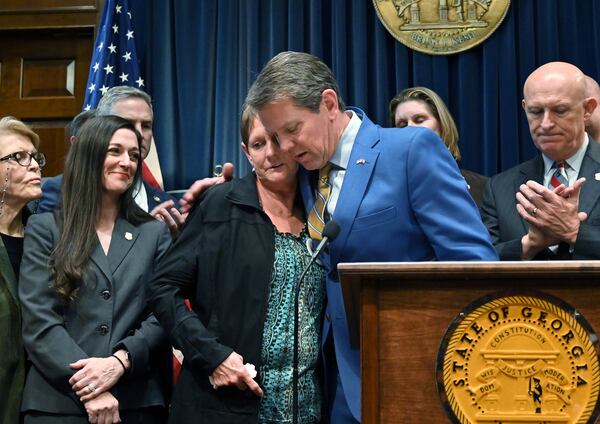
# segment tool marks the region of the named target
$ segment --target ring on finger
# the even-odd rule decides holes
[[[95,392],[96,388],[93,383],[91,383],[87,385],[87,389],[89,393],[91,393]]]
[[[534,207],[532,211],[532,215],[534,215],[534,217],[537,213],[538,209],[537,207]]]

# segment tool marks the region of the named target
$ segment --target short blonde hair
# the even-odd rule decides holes
[[[17,135],[25,137],[29,139],[35,148],[38,150],[40,141],[39,136],[27,125],[18,119],[11,116],[7,116],[0,119],[0,136],[5,135]]]
[[[402,103],[409,101],[419,101],[426,105],[431,114],[435,117],[438,122],[440,129],[440,137],[444,142],[450,152],[456,160],[460,160],[461,156],[458,144],[459,137],[456,125],[446,105],[436,92],[425,87],[413,87],[403,90],[390,101],[389,108],[392,125],[395,125],[395,112],[397,107]]]
[[[254,120],[257,116],[256,111],[247,104],[245,102],[242,107],[242,111],[240,121],[240,133],[243,143],[248,146],[250,131],[251,131]]]

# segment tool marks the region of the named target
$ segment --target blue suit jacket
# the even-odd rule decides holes
[[[32,212],[37,213],[49,212],[54,210],[59,201],[61,193],[62,181],[62,174],[56,176],[44,178],[42,185],[42,196]]]
[[[352,108],[363,121],[355,140],[333,217],[341,229],[337,238],[330,244],[328,254],[324,259],[328,267],[327,287],[328,303],[323,340],[333,331],[336,361],[347,402],[355,418],[360,420],[360,373],[359,352],[350,348],[348,330],[341,289],[335,270],[339,262],[400,261],[445,261],[498,260],[497,255],[475,204],[454,160],[441,140],[431,130],[413,127],[401,129],[381,127],[372,123],[361,110]],[[314,202],[314,172],[304,172],[300,174],[302,194],[308,211]]]
[[[152,211],[157,205],[168,200],[172,200],[177,208],[178,202],[174,197],[167,193],[163,191],[152,186],[144,181],[143,183],[146,190],[147,195],[148,207],[148,212]]]
[[[60,199],[63,176],[59,175],[53,177],[49,177],[44,180],[42,187],[42,197],[37,205],[31,206],[32,212],[39,213],[53,211],[58,203]],[[167,193],[155,188],[144,181],[143,183],[147,193],[148,205],[148,211],[150,211],[159,204],[167,200],[172,200],[177,204],[176,199]]]

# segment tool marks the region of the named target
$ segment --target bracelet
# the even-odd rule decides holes
[[[112,354],[111,357],[115,358],[119,362],[122,367],[124,371],[124,374],[127,374],[127,370],[123,362],[119,357],[114,354]]]

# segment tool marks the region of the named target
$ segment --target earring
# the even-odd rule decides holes
[[[33,214],[37,214],[38,213],[39,205],[41,201],[41,197],[34,201],[34,204],[33,209],[31,213]],[[43,176],[43,168],[40,168],[40,178],[44,177]]]
[[[5,177],[2,190],[2,196],[0,200],[0,215],[2,214],[5,201],[5,196],[7,191],[8,185],[9,176],[10,168],[11,167],[7,166],[6,174]]]

